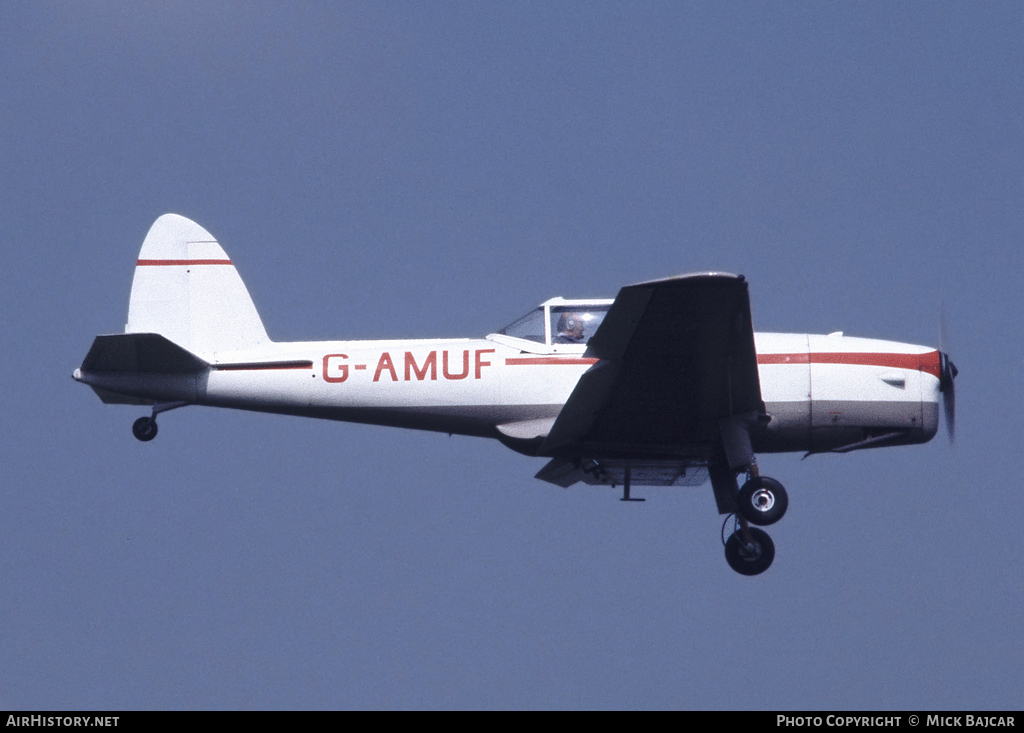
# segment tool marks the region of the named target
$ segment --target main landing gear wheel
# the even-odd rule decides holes
[[[145,442],[150,441],[157,436],[158,429],[155,419],[148,417],[142,417],[134,422],[132,430],[135,437],[139,440]]]
[[[750,527],[745,530],[741,529],[734,531],[725,544],[725,553],[726,559],[731,568],[742,575],[751,576],[760,574],[769,568],[773,561],[775,553],[774,543],[766,532],[755,527]],[[745,532],[749,533],[749,543],[744,536]]]
[[[785,513],[788,506],[788,496],[783,486],[777,481],[768,477],[756,476],[747,481],[740,490],[737,496],[738,512],[750,523],[761,526],[768,526],[780,520]]]

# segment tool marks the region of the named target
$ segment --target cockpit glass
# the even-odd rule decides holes
[[[543,308],[541,307],[532,311],[503,329],[499,333],[544,344],[546,340]]]
[[[610,306],[574,306],[551,306],[551,327],[552,341],[553,345],[568,344],[586,344],[594,334],[606,315]]]

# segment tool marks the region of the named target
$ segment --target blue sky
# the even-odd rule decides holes
[[[0,207],[3,411],[0,512],[0,708],[625,708],[956,709],[1021,707],[1021,409],[1024,404],[1021,304],[1024,179],[1024,16],[1018,3],[310,3],[2,3],[0,8]],[[958,386],[958,441],[837,456],[762,456],[761,469],[788,485],[791,510],[774,530],[776,563],[763,577],[741,578],[725,565],[711,489],[649,489],[646,504],[621,504],[614,489],[558,489],[531,478],[543,463],[476,439],[196,408],[164,415],[158,440],[140,445],[129,432],[139,408],[107,406],[70,378],[96,334],[123,330],[134,261],[152,220],[168,210],[194,219],[215,235],[234,260],[273,339],[483,336],[549,297],[611,297],[622,284],[687,272],[718,269],[747,275],[756,330],[850,334],[935,345],[944,302]]]

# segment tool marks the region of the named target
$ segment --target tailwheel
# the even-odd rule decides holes
[[[743,485],[737,496],[738,510],[742,517],[753,524],[761,526],[768,526],[780,520],[788,507],[788,496],[782,484],[772,478],[760,476],[754,476]]]
[[[775,553],[774,543],[766,532],[755,527],[736,529],[728,539],[725,545],[725,553],[726,559],[732,569],[743,575],[749,576],[758,575],[768,569],[772,563]]]
[[[132,429],[134,436],[139,440],[145,442],[150,441],[157,436],[158,429],[155,419],[150,417],[142,417],[134,422]]]

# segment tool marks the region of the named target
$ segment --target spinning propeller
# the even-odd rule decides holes
[[[959,371],[946,353],[940,351],[940,391],[943,395],[943,403],[947,428],[950,442],[953,442],[955,435],[955,395],[954,380]]]
[[[954,442],[955,434],[955,391],[954,380],[958,373],[958,370],[951,360],[946,352],[947,342],[947,322],[944,305],[940,315],[940,391],[943,395],[943,402],[946,424],[950,442]]]

